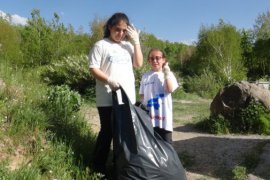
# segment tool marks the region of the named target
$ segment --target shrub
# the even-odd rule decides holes
[[[183,88],[187,91],[185,92],[195,93],[202,97],[205,97],[210,98],[214,97],[219,90],[222,86],[222,84],[217,80],[215,75],[212,72],[208,71],[204,71],[200,76],[188,77],[184,79],[184,81]]]
[[[1,26],[0,33],[0,58],[2,62],[14,64],[20,64],[21,60],[22,60],[22,54],[20,50],[20,41],[21,39],[18,28],[17,28],[9,23],[8,21],[0,17],[0,28]]]
[[[93,76],[90,75],[89,71],[88,60],[87,56],[83,55],[79,56],[72,56],[64,58],[62,61],[46,66],[41,75],[44,81],[50,85],[68,85],[71,89],[79,91],[81,93],[85,93],[86,91],[91,94],[94,95],[95,80]]]
[[[230,132],[230,124],[228,120],[226,119],[221,115],[216,115],[218,116],[211,116],[198,123],[197,124],[196,126],[201,129],[209,132],[215,134],[226,134]]]
[[[254,133],[270,135],[270,111],[265,108],[262,104],[254,100],[251,100],[248,106],[245,108],[239,110],[233,114],[227,117],[226,118],[219,114],[220,115],[210,116],[211,117],[205,119],[197,124],[198,128],[205,130],[211,133],[218,134],[222,134],[231,132],[240,133]]]
[[[260,130],[258,130],[264,134],[270,135],[270,113],[264,113],[262,114],[261,114],[259,118],[260,120],[260,127],[259,125]]]
[[[65,85],[61,85],[63,86],[56,86],[48,90],[48,94],[47,111],[48,111],[54,114],[52,115],[55,116],[59,118],[61,117],[65,117],[70,115],[74,112],[78,111],[80,108],[82,101],[81,97],[77,92],[73,91],[71,91],[69,87]]]
[[[233,169],[232,174],[232,180],[245,180],[247,177],[246,168],[241,166],[237,166]]]
[[[44,110],[48,113],[47,114],[49,121],[49,127],[50,129],[58,134],[64,134],[68,131],[68,127],[76,118],[75,112],[76,112],[80,109],[81,103],[81,97],[77,92],[73,91],[71,91],[69,87],[65,85],[61,86],[56,86],[48,90],[48,100],[45,104]]]
[[[250,133],[269,134],[270,130],[270,111],[266,109],[263,105],[255,100],[251,100],[251,101],[247,107],[239,110],[239,113],[236,113],[234,117],[232,117],[231,122],[233,129],[234,127],[233,131],[237,132]]]
[[[53,88],[48,91],[48,101],[45,108],[49,117],[49,130],[51,130],[57,139],[63,141],[72,147],[75,156],[78,162],[83,162],[89,166],[91,157],[89,154],[92,150],[93,145],[96,137],[92,134],[91,129],[86,121],[79,115],[79,111],[82,101],[81,96],[76,92],[72,91],[69,87],[65,85],[66,86],[57,86]]]

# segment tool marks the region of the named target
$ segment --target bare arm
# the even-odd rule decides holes
[[[143,55],[142,53],[140,44],[137,44],[135,45],[134,46],[133,62],[133,66],[136,68],[138,68],[142,67],[143,63]]]
[[[108,79],[108,76],[102,71],[98,68],[90,68],[89,70],[92,75],[97,79],[105,83],[107,83]]]

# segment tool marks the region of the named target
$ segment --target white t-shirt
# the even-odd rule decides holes
[[[143,105],[144,104],[149,109],[150,115],[152,122],[153,127],[159,127],[161,128],[169,131],[173,131],[173,113],[172,100],[171,93],[167,93],[165,92],[164,81],[165,81],[164,77],[164,73],[160,72],[149,71],[142,76],[139,93],[140,94],[144,95]],[[170,79],[172,80],[173,84],[173,92],[178,86],[178,84],[176,79],[172,72],[170,72]]]
[[[113,42],[107,38],[106,38],[96,42],[89,55],[89,59],[90,63],[89,68],[98,68],[113,79],[117,81],[123,88],[127,94],[132,104],[134,104],[136,99],[135,90],[135,80],[134,76],[132,60],[132,56],[134,52],[134,48],[132,44],[126,41],[122,41],[118,43]],[[96,80],[96,103],[98,107],[107,106],[112,106],[112,99],[111,90],[108,84],[98,80]]]

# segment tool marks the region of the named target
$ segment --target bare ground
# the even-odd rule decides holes
[[[203,133],[195,131],[193,127],[187,126],[175,126],[173,136],[175,150],[184,158],[187,158],[187,164],[186,168],[189,179],[198,179],[202,178],[213,179],[218,179],[222,178],[225,179],[229,177],[229,173],[236,166],[240,164],[248,159],[252,162],[252,158],[256,156],[256,152],[258,152],[258,148],[264,146],[268,142],[269,144],[269,136],[250,135],[246,136],[241,135],[215,135]],[[252,174],[258,177],[255,179],[270,177],[270,174],[265,171],[264,173],[260,172],[256,169]],[[270,166],[269,164],[263,168],[270,170]],[[250,175],[250,179],[255,176]],[[268,156],[268,162],[270,159]],[[265,161],[265,157],[264,159],[261,161]]]
[[[255,169],[246,179],[270,179],[270,136],[250,135],[216,135],[199,132],[193,127],[189,125],[184,126],[180,124],[174,124],[173,141],[173,145],[176,151],[180,154],[181,160],[186,170],[188,180],[205,179],[215,180],[216,179],[230,179],[229,174],[234,167],[241,164],[244,160],[252,162],[253,157],[259,156],[260,160],[257,167]],[[85,114],[86,119],[88,119],[91,126],[96,133],[99,129],[99,118],[95,108],[90,108],[82,110]],[[255,153],[260,152],[260,155]],[[257,151],[261,149],[263,151]]]

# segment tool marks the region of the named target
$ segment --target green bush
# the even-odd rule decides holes
[[[90,75],[89,71],[88,60],[87,56],[83,55],[79,56],[70,56],[65,58],[61,61],[47,66],[45,68],[41,74],[42,79],[47,83],[50,85],[68,85],[71,89],[81,92],[79,93],[83,93],[87,92],[93,94],[94,96],[95,86],[95,81],[94,77]]]
[[[56,86],[48,90],[48,95],[47,110],[52,113],[53,113],[53,116],[60,117],[66,117],[70,115],[74,112],[79,111],[82,101],[80,94],[77,93],[77,92],[70,90],[70,88],[68,86],[64,85],[60,86]]]
[[[80,109],[81,103],[81,97],[77,92],[73,91],[71,91],[69,87],[65,85],[61,86],[56,86],[48,90],[48,99],[45,103],[44,109],[47,114],[49,122],[48,121],[49,127],[49,129],[60,134],[65,134],[67,130],[67,126],[69,126],[69,125],[71,121],[72,123],[76,116],[73,114],[76,112]]]
[[[75,33],[73,28],[70,24],[67,28],[60,20],[60,16],[55,12],[52,20],[45,20],[40,14],[40,9],[33,9],[31,13],[31,18],[29,18],[26,25],[20,28],[20,48],[22,52],[23,56],[23,65],[29,67],[36,67],[42,65],[47,65],[66,56],[70,55],[86,53],[90,50],[89,49],[90,39],[88,34],[80,33]]]
[[[247,178],[246,168],[241,166],[236,166],[232,171],[232,180],[246,180]]]
[[[214,134],[228,134],[230,131],[230,124],[228,120],[226,119],[221,115],[216,115],[218,116],[211,116],[198,123],[197,124],[196,126],[200,129],[207,131]]]
[[[269,135],[270,133],[270,111],[266,108],[260,103],[254,100],[251,100],[248,106],[245,108],[238,110],[233,114],[227,117],[226,118],[219,114],[220,115],[210,116],[211,117],[205,119],[197,124],[198,128],[202,129],[215,134],[225,134],[230,132],[239,133],[264,134]]]
[[[21,39],[20,34],[18,28],[17,28],[9,23],[7,20],[3,19],[0,17],[0,57],[1,61],[6,63],[6,67],[8,63],[9,64],[18,64],[21,62],[22,58],[22,54],[20,50],[20,41]]]
[[[222,86],[221,82],[220,84],[216,77],[212,72],[208,71],[204,71],[200,76],[196,75],[194,77],[190,77],[190,76],[184,79],[184,81],[183,88],[184,88],[186,92],[193,93],[195,93],[202,97],[210,98],[214,97],[219,90]]]
[[[261,114],[259,118],[260,120],[260,124],[259,129],[260,127],[260,132],[262,132],[264,134],[270,135],[270,113],[265,113]]]
[[[251,101],[247,107],[239,110],[231,119],[231,123],[233,128],[235,128],[232,130],[236,132],[247,133],[248,133],[269,134],[270,130],[270,125],[269,127],[270,119],[270,111],[265,108],[262,104],[254,100],[251,100]]]
[[[70,90],[69,87],[65,85],[66,86],[57,86],[48,91],[48,101],[45,107],[44,107],[47,112],[49,119],[49,129],[55,136],[57,140],[63,141],[67,144],[72,147],[75,156],[78,163],[82,163],[82,162],[86,165],[90,165],[92,148],[94,147],[95,136],[94,136],[88,123],[80,116],[78,111],[80,108],[82,101],[81,96],[76,92]]]

